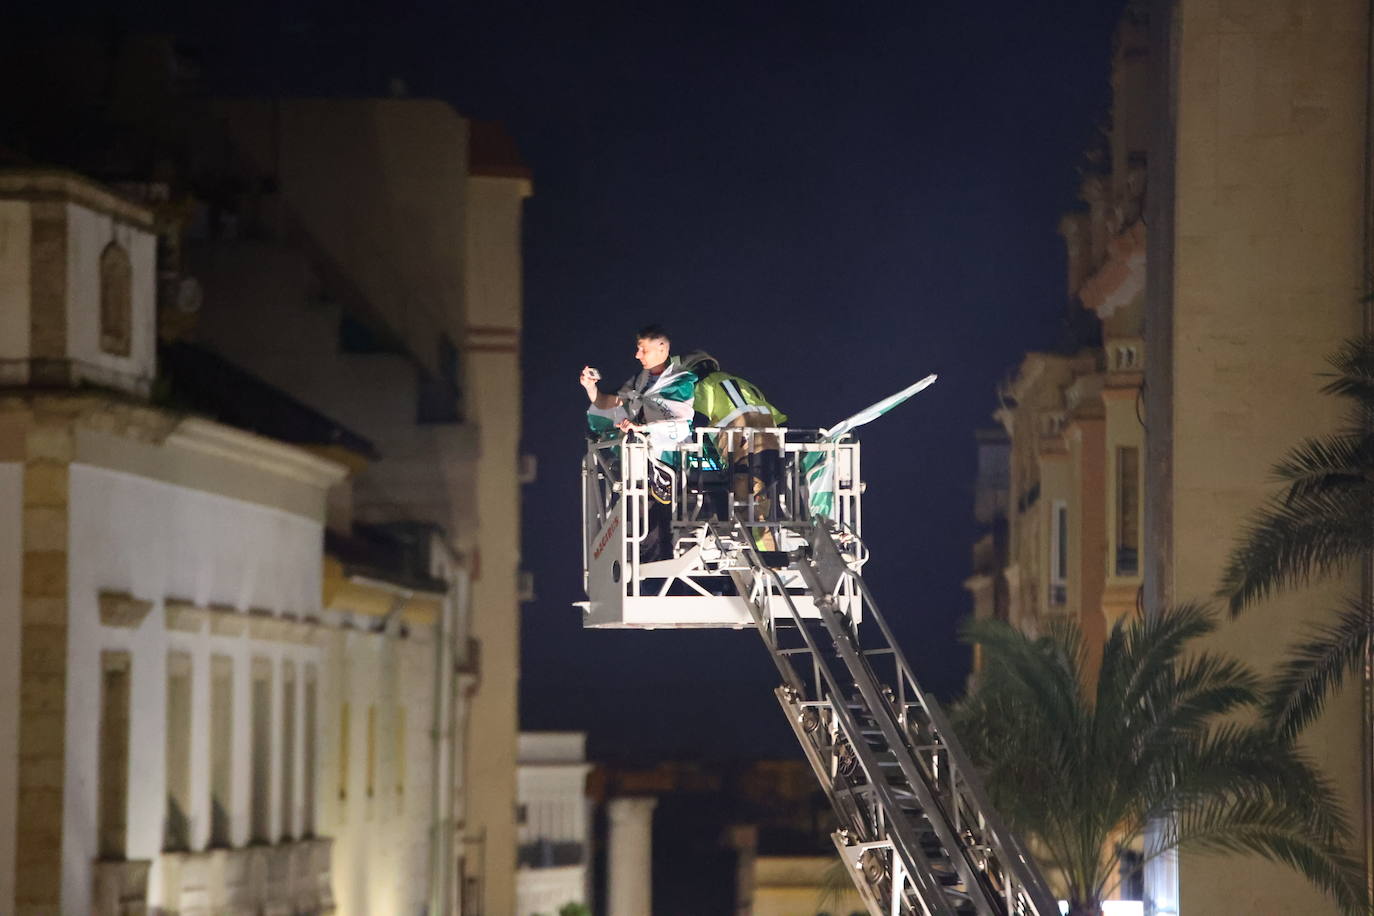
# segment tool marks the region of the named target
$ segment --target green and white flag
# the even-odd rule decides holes
[[[835,494],[835,473],[834,462],[827,460],[831,452],[824,450],[806,453],[802,457],[802,467],[808,483],[810,513],[813,518],[822,516],[833,517]],[[822,442],[836,443],[841,437],[859,427],[887,413],[936,381],[938,375],[930,374],[902,390],[875,403],[828,429],[821,429]]]

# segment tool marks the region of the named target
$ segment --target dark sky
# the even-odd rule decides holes
[[[632,372],[633,329],[650,321],[668,325],[680,350],[704,348],[756,383],[800,426],[828,425],[929,372],[942,375],[936,386],[863,432],[869,580],[922,682],[945,698],[961,690],[969,655],[953,636],[970,603],[960,584],[969,571],[975,427],[987,424],[996,385],[1026,349],[1053,345],[1064,306],[1063,252],[1055,230],[1060,213],[1073,205],[1080,155],[1107,109],[1110,37],[1121,2],[623,3],[514,2],[483,7],[431,0],[408,4],[334,0],[327,3],[228,3],[139,9],[116,21],[183,34],[202,53],[210,86],[228,93],[377,95],[398,75],[415,95],[448,99],[462,114],[506,122],[536,177],[526,214],[525,449],[539,457],[539,480],[526,489],[526,566],[535,572],[538,600],[524,608],[522,716],[525,728],[586,728],[594,756],[797,754],[771,692],[777,677],[756,635],[732,631],[583,632],[573,601],[581,600],[578,474],[585,400],[575,376],[589,362],[615,383]]]

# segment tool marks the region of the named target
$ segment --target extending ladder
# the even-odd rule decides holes
[[[796,575],[785,580],[753,545],[748,525],[738,518],[712,525],[715,538],[744,561],[731,574],[783,679],[775,693],[842,826],[831,836],[871,916],[1058,916],[1059,909],[1029,853],[993,810],[977,773],[965,756],[935,699],[921,690],[861,575],[845,561],[845,533],[833,533],[822,523],[787,524],[789,530],[804,537],[808,547],[787,553],[787,569],[797,571],[820,616],[802,618],[788,589],[797,590]],[[848,617],[837,610],[835,597],[842,587],[858,589],[868,616],[881,636],[881,645],[862,649]],[[768,608],[780,599],[790,612],[776,619]]]

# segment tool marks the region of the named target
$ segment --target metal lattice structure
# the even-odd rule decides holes
[[[845,554],[853,539],[820,523],[799,526],[808,546],[789,553],[788,569],[798,571],[819,613],[818,619],[795,613],[782,617],[766,612],[775,599],[793,605],[780,571],[766,564],[739,521],[716,526],[722,542],[735,546],[748,564],[733,574],[741,594],[747,594],[759,632],[784,682],[775,693],[842,826],[832,838],[872,916],[973,916],[1052,916],[1060,911],[1028,853],[997,816],[936,701],[921,689],[866,585]],[[880,644],[863,649],[848,617],[837,609],[836,594],[856,588],[881,638]]]
[[[920,687],[860,572],[868,555],[861,538],[859,444],[847,436],[824,438],[814,431],[768,430],[780,443],[783,509],[763,519],[752,501],[732,498],[732,484],[696,471],[708,440],[701,434],[678,448],[670,510],[672,553],[664,559],[641,560],[650,532],[650,456],[646,443],[626,439],[591,444],[584,462],[584,570],[589,600],[583,604],[587,627],[755,627],[783,679],[775,694],[842,826],[831,837],[872,916],[1057,916],[1059,910],[1029,854],[998,817],[937,702]],[[807,501],[824,479],[832,515],[816,514]],[[878,636],[877,644],[861,647],[857,632],[863,619]],[[755,543],[766,530],[776,550],[761,551]],[[707,487],[724,485],[726,496],[712,499]],[[819,462],[827,462],[827,478],[813,473]]]

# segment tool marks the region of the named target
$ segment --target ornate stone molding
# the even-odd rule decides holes
[[[348,473],[347,468],[297,447],[278,442],[255,434],[196,417],[185,417],[168,438],[169,443],[211,456],[251,463],[275,473],[324,489],[341,481]]]
[[[268,609],[251,608],[244,613],[228,605],[212,605],[208,608],[199,608],[183,600],[167,599],[168,628],[190,632],[201,632],[204,622],[208,617],[210,634],[234,637],[246,635],[253,640],[289,643],[310,646],[326,646],[330,644],[331,632],[315,618],[300,618],[290,615],[278,616]]]
[[[249,623],[248,628],[250,637],[257,640],[274,641],[283,641],[287,639],[290,628],[289,622],[275,616],[269,611],[263,609],[255,608],[249,610],[248,619]]]
[[[105,626],[135,629],[139,626],[151,610],[152,602],[134,598],[126,593],[106,591],[101,590],[98,596],[100,619]]]
[[[177,631],[191,633],[199,633],[203,631],[209,613],[206,609],[198,607],[188,601],[180,599],[169,598],[164,600],[165,624],[167,629]]]
[[[145,912],[148,895],[148,880],[152,864],[151,860],[99,861],[92,863],[93,885],[91,912],[96,916],[120,916],[124,914]]]
[[[210,605],[210,630],[213,635],[228,636],[242,636],[247,626],[247,620],[246,615],[240,614],[235,608],[225,605]]]
[[[332,839],[310,839],[243,848],[164,853],[160,856],[163,904],[175,911],[188,911],[206,905],[215,912],[235,910],[246,906],[250,911],[272,913],[293,912],[315,916],[334,912],[335,904],[332,893],[331,856]]]
[[[309,645],[313,643],[313,634],[319,623],[313,621],[296,618],[283,618],[282,622],[285,629],[285,639],[296,644]]]

